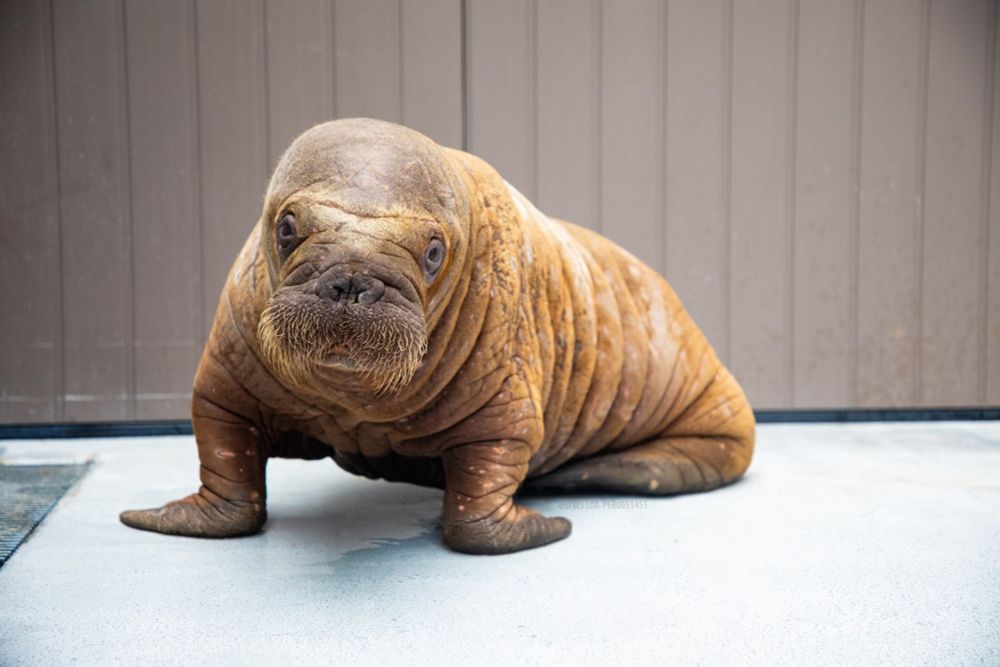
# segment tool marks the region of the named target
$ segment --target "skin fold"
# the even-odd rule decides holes
[[[330,458],[354,474],[443,488],[442,533],[450,548],[469,553],[505,553],[543,545],[568,536],[571,524],[564,518],[546,517],[518,503],[514,495],[524,486],[551,492],[585,491],[664,495],[711,490],[740,478],[752,459],[755,423],[748,401],[663,278],[626,251],[593,232],[543,215],[486,163],[473,155],[442,147],[415,131],[373,119],[345,119],[319,125],[302,134],[284,154],[269,184],[262,215],[230,270],[195,380],[191,412],[201,467],[199,492],[156,509],[125,511],[120,519],[131,527],[179,535],[227,537],[256,533],[266,521],[265,467],[269,457]]]

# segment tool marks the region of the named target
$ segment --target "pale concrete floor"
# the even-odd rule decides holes
[[[126,529],[116,521],[120,509],[155,505],[195,489],[197,466],[192,438],[0,442],[0,461],[96,459],[88,475],[70,492],[0,572],[0,665],[127,664],[510,664],[617,663],[626,658],[659,664],[1000,665],[1000,422],[837,425],[773,425],[760,428],[758,456],[745,481],[715,493],[669,499],[549,498],[529,501],[537,509],[573,519],[574,535],[559,544],[510,556],[474,557],[450,553],[440,543],[435,526],[441,494],[435,491],[350,477],[331,462],[273,461],[269,470],[270,522],[259,537],[220,541],[168,537]]]

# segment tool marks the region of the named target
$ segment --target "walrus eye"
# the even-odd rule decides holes
[[[277,244],[281,255],[284,260],[297,245],[299,240],[295,230],[295,218],[293,214],[289,212],[284,214],[281,218],[277,227]]]
[[[441,266],[443,262],[445,254],[445,248],[443,242],[436,238],[431,240],[426,249],[424,255],[424,266],[425,270],[429,276],[433,276]]]

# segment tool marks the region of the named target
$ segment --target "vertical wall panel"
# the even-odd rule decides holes
[[[857,395],[860,406],[881,407],[913,405],[919,397],[919,244],[921,201],[923,72],[921,55],[923,34],[922,4],[906,0],[891,2],[868,2],[865,6],[863,45],[864,62],[862,89],[858,283],[858,344]]]
[[[270,169],[293,138],[307,127],[330,118],[362,115],[402,122],[451,147],[465,143],[547,212],[599,230],[663,272],[758,408],[950,405],[1000,404],[1000,93],[997,41],[998,4],[990,0],[426,0],[228,0],[0,2],[0,120],[5,160],[0,166],[0,311],[0,422],[185,418],[192,376],[228,267],[259,215]]]
[[[59,138],[59,161],[62,268],[65,417],[71,421],[123,419],[131,417],[132,376],[131,331],[132,279],[131,262],[128,149],[122,7],[116,0],[83,3],[60,1],[54,3],[55,70],[57,131]]]
[[[599,124],[600,66],[599,6],[594,1],[583,3],[576,0],[547,0],[537,5],[537,133],[538,187],[536,203],[545,213],[597,230],[600,205],[599,162],[600,128]]]
[[[728,1],[679,0],[668,4],[666,44],[667,80],[666,119],[666,203],[667,207],[666,276],[717,352],[724,357],[728,356],[729,202],[729,155],[732,4]]]
[[[982,399],[980,377],[985,370],[980,356],[983,328],[980,297],[982,293],[980,248],[986,239],[982,238],[983,202],[982,164],[985,139],[983,132],[985,65],[989,22],[987,1],[955,3],[934,2],[931,9],[928,66],[927,153],[925,180],[925,218],[923,276],[922,398],[925,405],[972,405]]]
[[[273,169],[281,155],[294,138],[311,126],[334,118],[334,72],[332,3],[328,0],[287,0],[279,4],[264,3],[266,25],[269,143],[269,168]]]
[[[0,152],[5,157],[0,163],[0,228],[4,229],[0,250],[0,422],[56,421],[61,418],[61,393],[60,276],[58,194],[52,68],[51,17],[48,3],[23,0],[0,3],[0,61],[3,65],[3,94],[0,98]]]
[[[232,262],[260,215],[268,175],[267,136],[263,10],[261,4],[238,1],[200,0],[197,6],[197,41],[199,69],[199,107],[201,179],[202,299],[204,333],[211,324],[225,278]]]
[[[858,142],[854,105],[860,92],[855,90],[856,32],[855,6],[851,3],[822,0],[803,0],[800,5],[797,62],[796,167],[794,223],[794,403],[796,407],[816,407],[851,404],[853,399],[855,225],[854,155]]]
[[[501,3],[488,0],[467,0],[467,106],[468,150],[483,158],[495,167],[505,179],[530,198],[535,199],[535,135],[536,125],[535,102],[535,0],[516,0]]]
[[[664,76],[663,53],[664,4],[655,0],[630,0],[603,3],[602,29],[601,120],[600,170],[601,209],[599,213],[602,232],[654,268],[664,272],[664,239],[665,235],[663,133]]]
[[[165,3],[154,0],[133,1],[125,6],[131,159],[131,223],[133,235],[136,417],[140,419],[163,419],[187,412],[190,401],[190,389],[199,353],[200,318],[197,93],[194,33],[194,5],[190,2]]]
[[[987,299],[986,324],[987,337],[986,362],[987,383],[985,402],[989,405],[1000,405],[1000,50],[997,43],[1000,33],[1000,11],[994,6],[992,45],[993,56],[992,103],[991,123],[992,141],[990,159],[988,165],[990,178],[988,236],[988,247],[986,280]]]
[[[424,133],[439,143],[454,148],[462,149],[462,16],[460,0],[427,0],[418,3],[406,2],[401,3],[402,95],[402,123]]]
[[[334,20],[335,29],[334,40],[336,55],[336,110],[338,117],[370,117],[399,123],[402,117],[401,52],[400,37],[401,9],[399,0],[336,0]]]
[[[758,408],[786,406],[791,403],[790,369],[790,280],[789,261],[791,253],[789,197],[790,64],[790,9],[788,0],[771,0],[767,2],[737,2],[734,11],[732,156],[731,323],[733,335],[731,366],[736,377],[741,379],[751,402]]]

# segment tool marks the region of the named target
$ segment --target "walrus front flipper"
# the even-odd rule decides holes
[[[224,538],[250,535],[259,531],[266,519],[266,511],[257,509],[252,504],[227,501],[203,487],[198,492],[158,508],[143,510],[128,510],[120,514],[120,521],[129,527],[166,534],[199,537]]]
[[[446,488],[442,521],[444,541],[454,550],[472,554],[503,554],[541,546],[567,537],[571,531],[571,523],[563,517],[547,517],[514,502],[513,496],[526,475],[530,453],[527,445],[520,447],[496,444],[477,443],[455,447],[444,453]]]
[[[123,524],[134,528],[176,535],[219,538],[249,535],[258,532],[266,520],[264,471],[266,459],[262,451],[262,440],[257,428],[196,393],[193,402],[193,424],[201,463],[200,474],[202,485],[197,493],[154,509],[124,511],[119,517]]]

